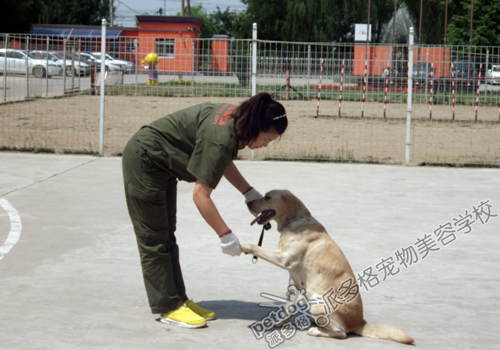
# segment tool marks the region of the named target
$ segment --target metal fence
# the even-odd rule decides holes
[[[356,44],[279,42],[260,40],[234,40],[220,36],[209,39],[184,39],[124,37],[103,40],[103,37],[44,37],[4,34],[0,46],[0,147],[5,150],[51,151],[61,153],[101,153],[105,155],[119,155],[128,140],[141,126],[177,110],[202,102],[226,102],[238,104],[256,92],[268,91],[286,107],[290,122],[289,128],[280,141],[263,150],[241,152],[240,158],[285,159],[406,164],[500,165],[500,77],[495,77],[495,66],[500,67],[499,47],[451,47],[399,45],[393,46]],[[150,51],[159,53],[158,83],[148,85],[148,69],[142,62]],[[101,62],[102,47],[109,56]]]

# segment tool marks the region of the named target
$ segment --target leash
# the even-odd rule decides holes
[[[268,223],[263,226],[259,240],[258,245],[260,247],[262,246],[263,238],[264,238],[264,234],[265,230],[269,230],[271,228],[271,224],[269,223]],[[252,261],[253,265],[254,264],[257,262],[258,258],[257,256],[253,256]]]

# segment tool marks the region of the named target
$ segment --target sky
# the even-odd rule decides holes
[[[181,0],[113,0],[116,9],[115,14],[114,24],[118,26],[131,27],[135,27],[135,16],[140,15],[146,12],[151,15],[153,15],[161,8],[165,9],[164,15],[169,16],[174,16],[181,11]],[[238,0],[191,0],[191,6],[193,6],[201,4],[206,12],[210,13],[216,10],[218,5],[223,12],[228,6],[231,10],[235,10],[239,11],[245,9],[246,6]],[[187,1],[185,1],[185,10],[187,16]]]

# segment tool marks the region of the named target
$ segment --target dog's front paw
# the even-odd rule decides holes
[[[249,244],[242,244],[241,247],[241,251],[246,254],[250,254],[252,251],[252,246]]]

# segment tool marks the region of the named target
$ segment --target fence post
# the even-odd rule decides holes
[[[194,83],[195,75],[194,77],[195,61],[195,45],[194,40],[191,40],[191,85],[191,93],[193,97],[194,95]]]
[[[46,97],[48,97],[49,91],[49,83],[48,76],[49,58],[50,43],[50,39],[48,36],[46,39],[46,50],[47,48],[46,55],[46,62],[47,72],[45,81],[46,83]],[[63,74],[65,73],[63,68]]]
[[[30,99],[30,81],[29,76],[30,72],[29,61],[28,53],[29,55],[30,37],[31,36],[27,36],[26,39],[25,53],[26,57],[25,59],[26,71],[26,98]],[[7,63],[7,59],[6,58],[5,63]]]
[[[6,34],[5,33],[4,43],[4,47],[6,50],[4,55],[5,59],[4,69],[3,73],[4,81],[4,90],[3,88],[4,94],[4,101],[8,100],[7,99],[6,96],[7,98],[7,54],[8,36],[10,35]]]
[[[256,95],[257,91],[256,81],[257,73],[257,23],[253,23],[252,34],[252,83],[251,81],[252,87],[252,96]],[[255,160],[255,151],[251,149],[251,160]]]
[[[406,146],[405,165],[408,166],[410,165],[410,156],[411,134],[411,124],[412,102],[412,90],[413,60],[414,31],[414,27],[411,27],[409,33],[409,42],[408,65],[408,81],[407,92],[408,90],[407,99],[407,119],[406,142]]]
[[[104,100],[105,94],[105,62],[106,56],[105,58],[106,48],[106,20],[104,19],[102,20],[101,39],[101,66],[100,79],[101,77],[100,86],[100,118],[99,141],[99,155],[103,157],[104,135],[104,112],[105,98]]]
[[[488,93],[488,80],[487,75],[489,64],[489,50],[487,50],[486,53],[486,57],[485,74],[485,85],[484,102],[484,106],[486,106],[486,102]]]
[[[257,23],[253,23],[252,38],[252,96],[256,95],[256,88],[257,66]]]
[[[311,45],[308,45],[308,55],[307,74],[307,97],[309,100],[310,96],[310,86],[311,68]]]
[[[134,95],[137,96],[138,74],[138,67],[139,63],[138,58],[138,41],[136,37],[134,40],[135,62],[135,84]]]
[[[63,41],[63,96],[66,92],[66,77],[67,73],[66,58],[66,54],[67,38],[64,38]]]

